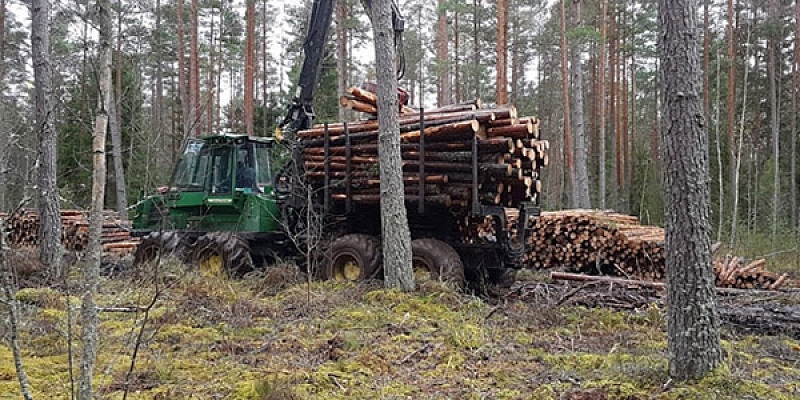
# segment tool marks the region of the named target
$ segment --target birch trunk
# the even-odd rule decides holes
[[[81,357],[78,400],[92,400],[94,394],[92,381],[97,355],[97,308],[95,302],[97,291],[102,250],[100,239],[101,235],[105,193],[106,159],[106,135],[109,119],[108,112],[114,108],[111,77],[111,30],[110,7],[108,0],[97,0],[97,6],[100,50],[99,59],[99,87],[101,96],[93,134],[93,158],[92,205],[89,226],[88,262],[85,267],[81,312],[82,328],[82,352]]]

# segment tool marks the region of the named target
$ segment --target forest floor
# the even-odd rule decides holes
[[[547,274],[521,270],[512,288],[489,288],[483,297],[459,293],[424,278],[412,294],[383,289],[380,282],[363,283],[309,282],[295,267],[274,268],[236,280],[202,276],[173,261],[160,264],[158,271],[137,271],[102,280],[98,302],[101,306],[95,386],[101,399],[631,399],[800,399],[800,331],[788,325],[755,324],[723,318],[724,365],[701,381],[676,383],[667,378],[667,342],[663,295],[650,289],[634,289],[598,283],[582,284],[550,281]],[[61,289],[43,287],[22,289],[16,296],[21,306],[20,345],[35,399],[70,399],[71,382],[77,379],[80,350],[79,299]],[[800,291],[722,295],[720,305],[735,309],[764,306],[773,312],[800,313]],[[0,345],[0,399],[21,397],[8,339]],[[9,338],[6,324],[0,326],[0,337]]]

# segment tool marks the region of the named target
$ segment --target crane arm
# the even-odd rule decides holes
[[[306,36],[303,47],[304,59],[298,82],[296,94],[288,108],[288,113],[279,126],[277,134],[283,129],[294,132],[311,127],[314,119],[313,104],[314,94],[319,77],[326,43],[336,2],[336,0],[313,0]],[[397,72],[399,80],[405,72],[405,65],[402,41],[402,35],[404,28],[404,21],[401,15],[396,1],[392,0],[393,22],[398,63]],[[365,8],[371,20],[372,16],[372,0],[362,0],[362,4]]]

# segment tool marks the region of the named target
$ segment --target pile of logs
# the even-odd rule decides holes
[[[120,218],[116,212],[106,211],[103,215],[103,221],[101,237],[101,243],[103,247],[103,257],[109,257],[120,258],[135,252],[139,242],[138,238],[132,237],[130,233],[131,228],[130,222]],[[37,210],[25,209],[10,215],[4,215],[0,216],[4,221],[5,232],[8,243],[11,247],[35,247],[39,245],[39,227],[40,219]],[[82,253],[88,250],[89,228],[88,212],[79,210],[61,210],[61,232],[62,244],[66,250]]]
[[[529,223],[532,228],[528,237],[528,250],[526,256],[526,266],[530,268],[561,268],[567,271],[590,275],[618,276],[649,281],[661,281],[665,279],[664,229],[659,227],[639,225],[638,218],[609,211],[585,210],[569,210],[554,212],[543,212],[541,216],[530,218]],[[764,259],[746,263],[743,258],[727,256],[714,258],[714,268],[717,286],[744,289],[776,289],[787,282],[786,274],[780,276],[764,269]],[[509,218],[514,224],[512,213]]]
[[[547,165],[549,142],[539,139],[539,120],[531,117],[518,117],[515,107],[482,108],[479,101],[434,109],[418,111],[404,107],[399,119],[402,165],[407,201],[416,202],[424,195],[425,202],[444,205],[456,213],[471,205],[473,198],[473,182],[477,181],[477,199],[479,203],[516,207],[523,201],[536,201],[541,191],[540,168]],[[348,199],[354,203],[377,204],[380,198],[380,188],[377,135],[378,120],[366,120],[317,126],[297,133],[303,144],[303,160],[307,179],[316,186],[330,188],[332,201],[343,201]],[[375,94],[358,88],[349,88],[347,97],[342,97],[340,103],[355,110],[376,114]]]
[[[727,255],[724,257],[718,257],[714,259],[713,269],[716,275],[716,284],[718,287],[737,288],[752,288],[774,290],[784,284],[788,279],[788,274],[785,273],[779,276],[774,273],[765,270],[765,259],[759,259],[749,262],[745,262],[744,258]]]

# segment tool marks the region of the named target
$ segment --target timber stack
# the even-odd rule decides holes
[[[590,275],[618,276],[649,281],[663,281],[666,277],[665,271],[664,230],[660,227],[641,225],[637,217],[608,211],[588,210],[568,210],[553,212],[543,212],[541,216],[532,218],[528,222],[532,228],[528,239],[528,250],[525,263],[527,267],[536,269],[551,268],[561,268],[567,271]],[[764,259],[748,262],[740,257],[714,257],[713,267],[716,277],[716,285],[720,287],[747,289],[776,289],[788,282],[787,274],[779,275],[764,269],[765,263]],[[512,214],[507,223],[516,224]],[[490,226],[483,231],[492,231]]]
[[[422,201],[446,206],[456,214],[461,214],[476,202],[480,204],[515,207],[524,201],[537,202],[541,191],[540,168],[547,165],[549,143],[539,137],[539,120],[531,117],[519,117],[513,105],[487,109],[478,101],[428,110],[416,110],[403,106],[399,118],[402,164],[407,202]],[[373,119],[316,126],[296,133],[304,148],[302,153],[306,179],[315,186],[330,188],[332,202],[350,201],[355,204],[378,204],[380,197],[378,146],[378,121]],[[376,94],[363,89],[352,88],[339,100],[342,106],[372,115],[377,113]]]
[[[101,237],[101,243],[103,247],[103,257],[120,258],[134,253],[139,243],[139,239],[132,237],[130,232],[131,228],[130,222],[123,219],[115,212],[105,211],[103,215],[103,221]],[[30,209],[23,209],[11,215],[0,215],[5,221],[5,231],[8,243],[12,247],[35,247],[39,245],[39,216],[38,211]],[[89,230],[89,224],[88,211],[76,210],[61,210],[61,232],[62,244],[66,250],[82,253],[88,250]]]

